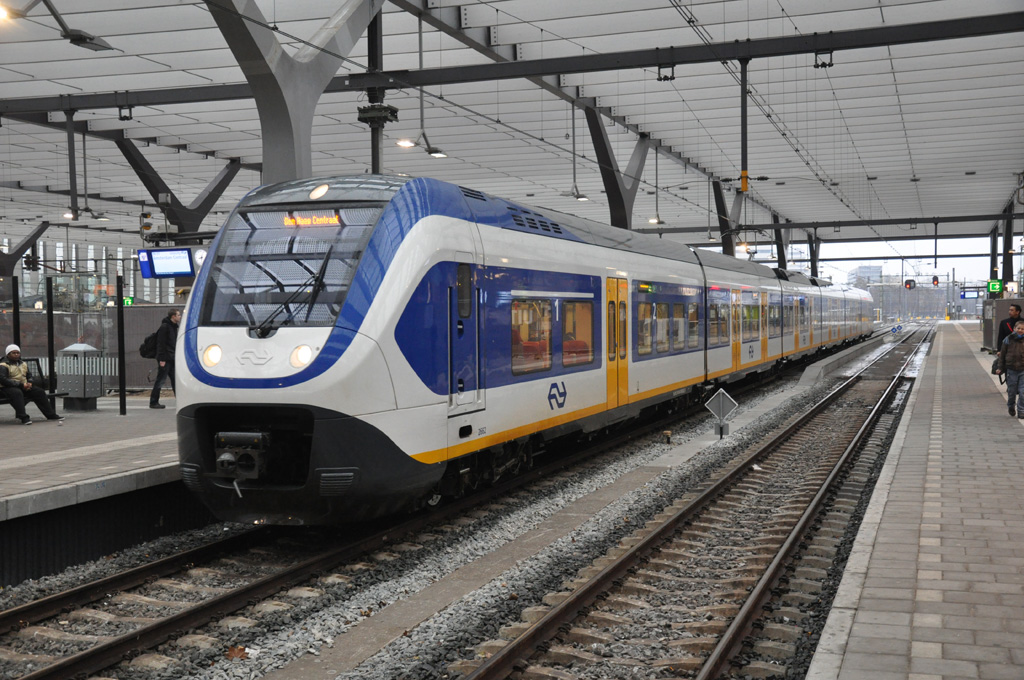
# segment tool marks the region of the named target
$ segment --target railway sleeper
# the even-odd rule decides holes
[[[599,664],[603,659],[597,655],[568,645],[554,644],[537,659],[542,663],[555,664],[563,666],[571,666],[575,664],[580,663],[591,666]]]
[[[519,674],[520,680],[578,680],[575,675],[559,669],[536,665],[530,665]]]

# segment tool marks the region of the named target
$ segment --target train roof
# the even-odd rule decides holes
[[[611,226],[551,209],[514,202],[469,188],[435,180],[426,180],[443,185],[461,193],[465,198],[490,204],[495,213],[530,217],[556,229],[533,232],[518,220],[505,220],[497,226],[554,238],[568,238],[601,247],[679,261],[695,265],[741,272],[764,278],[776,278],[806,285],[828,286],[832,283],[821,279],[811,279],[802,273],[778,269],[704,249],[694,249],[684,244]],[[310,178],[263,186],[252,191],[240,202],[239,207],[308,203],[312,190],[327,184],[326,192],[318,199],[324,201],[390,201],[407,184],[417,179],[406,175],[363,175]]]

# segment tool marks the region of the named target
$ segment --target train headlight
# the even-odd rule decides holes
[[[203,353],[203,363],[208,367],[213,367],[219,363],[223,355],[222,349],[217,344],[210,344]]]
[[[313,351],[311,347],[307,345],[300,345],[293,350],[290,357],[290,364],[296,368],[302,368],[309,364],[313,357]]]

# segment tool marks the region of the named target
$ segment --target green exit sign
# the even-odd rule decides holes
[[[995,293],[999,293],[1003,291],[1003,280],[989,280],[987,286],[988,284],[988,292]]]
[[[127,297],[123,297],[123,305],[126,306],[132,306],[134,302],[134,298],[130,296],[125,296]]]

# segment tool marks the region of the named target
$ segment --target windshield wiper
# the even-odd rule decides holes
[[[318,270],[304,282],[283,302],[261,322],[255,326],[251,326],[249,330],[259,338],[266,338],[271,330],[271,324],[276,317],[303,294],[307,292],[307,287],[312,283],[314,288],[309,292],[310,298],[306,305],[311,306],[324,286],[324,278],[329,260],[333,250],[333,244],[327,250]],[[294,313],[290,312],[285,323],[294,317]],[[307,311],[307,321],[309,316],[309,311]]]
[[[325,276],[331,253],[333,249],[333,243],[328,249],[322,262],[314,278],[314,285],[309,299],[306,303],[307,307],[307,311],[304,319],[304,323],[308,321],[316,300],[321,292],[326,289]]]

